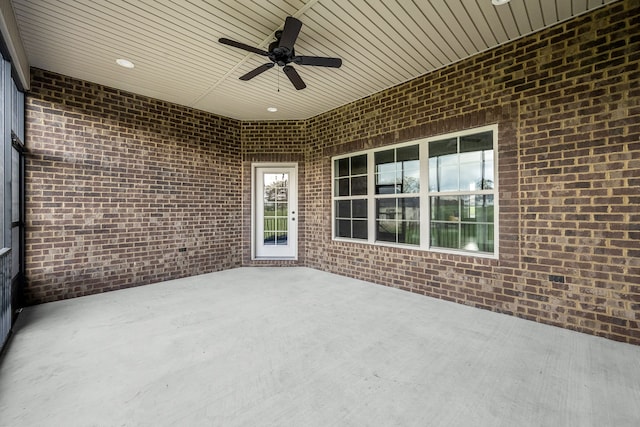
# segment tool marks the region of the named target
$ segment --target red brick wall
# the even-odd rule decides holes
[[[241,214],[241,183],[239,173],[241,163],[239,122],[183,107],[35,69],[32,73],[32,88],[27,98],[26,217],[26,304],[73,297],[240,266],[242,246],[237,237],[242,229],[237,219]]]
[[[268,265],[304,265],[613,339],[640,344],[640,6],[634,0],[624,0],[308,120],[287,122],[238,122],[34,69],[33,93],[28,97],[27,143],[30,153],[27,163],[27,294],[32,302],[63,298],[243,265],[263,264],[250,261],[250,162],[298,162],[300,167],[300,261]],[[331,156],[495,123],[499,124],[500,259],[489,259],[331,241]]]
[[[246,121],[241,124],[242,133],[241,137],[242,147],[243,213],[242,217],[243,227],[242,239],[243,243],[243,266],[293,266],[305,264],[305,255],[303,249],[299,248],[297,260],[251,260],[251,197],[252,185],[251,180],[252,174],[251,167],[252,163],[298,163],[298,182],[303,184],[306,180],[305,176],[306,130],[305,121]],[[302,209],[297,216],[299,242],[307,240],[305,234],[306,214]],[[301,209],[305,204],[305,193],[299,184],[298,202]]]
[[[629,0],[619,2],[539,33],[476,56],[306,121],[309,145],[306,185],[307,234],[304,243],[307,265],[332,272],[623,341],[640,344],[640,3]],[[495,123],[499,124],[500,257],[496,260],[331,241],[331,156]]]

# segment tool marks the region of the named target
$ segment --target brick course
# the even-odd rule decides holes
[[[436,297],[627,342],[640,344],[640,204],[640,86],[640,6],[634,1],[621,1],[538,33],[475,56],[390,89],[308,120],[309,157],[307,163],[307,232],[304,243],[308,266]],[[496,260],[331,241],[330,231],[331,181],[331,156],[495,123],[499,123],[500,257]],[[311,188],[322,190],[311,198]]]
[[[240,122],[40,70],[34,69],[32,73],[32,88],[27,98],[26,177],[26,274],[25,303],[31,304],[101,292],[240,266],[242,247],[237,238],[242,229],[235,219],[241,216],[241,191],[238,175],[241,165]]]
[[[308,120],[281,122],[239,122],[35,69],[33,93],[28,96],[27,143],[30,153],[27,162],[27,295],[35,302],[81,295],[241,265],[303,265],[439,298],[640,345],[640,63],[640,6],[632,0],[622,0],[554,27],[485,52]],[[344,242],[331,241],[331,156],[462,130],[494,123],[499,125],[500,250],[498,260]],[[255,262],[250,260],[251,162],[298,162],[300,169],[300,259],[296,262]]]

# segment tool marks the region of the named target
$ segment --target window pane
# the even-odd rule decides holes
[[[460,137],[460,152],[463,153],[477,151],[489,150],[493,150],[493,135],[492,131],[491,131]]]
[[[351,221],[349,220],[337,220],[336,223],[336,236],[339,237],[351,237]]]
[[[461,176],[461,180],[460,189],[473,191],[483,189],[489,189],[493,188],[493,133],[491,131],[483,133],[465,136],[460,138],[460,144],[461,162],[460,166]]]
[[[405,165],[409,164],[409,168],[405,168],[400,172],[402,176],[398,179],[401,185],[400,193],[418,193],[420,188],[419,181],[419,162],[406,162]],[[417,163],[413,166],[412,163]]]
[[[411,221],[403,221],[399,224],[398,233],[398,242],[401,243],[412,244],[419,245],[420,241],[420,231],[419,222]]]
[[[484,152],[484,167],[483,182],[482,189],[494,189],[494,154],[493,150],[488,150]]]
[[[352,222],[353,228],[353,238],[363,239],[367,239],[368,237],[368,222],[365,220],[355,220]]]
[[[458,154],[451,154],[429,159],[429,191],[455,191],[459,190],[458,181]]]
[[[457,138],[451,138],[443,140],[437,141],[433,141],[429,143],[429,158],[438,157],[457,153]]]
[[[419,155],[419,146],[417,145],[397,149],[397,159],[398,165],[397,169],[400,175],[397,180],[400,185],[401,183],[401,193],[415,193],[419,192],[419,174],[420,170]]]
[[[438,196],[430,198],[430,216],[432,220],[443,221],[453,221],[457,222],[459,219],[459,196]]]
[[[363,199],[361,200],[353,200],[352,203],[352,212],[353,218],[367,218],[367,200]]]
[[[483,222],[494,222],[494,195],[477,195],[475,200],[476,204],[476,212],[477,220]]]
[[[461,226],[461,238],[460,249],[471,251],[493,252],[493,224],[473,224],[463,223]]]
[[[435,247],[459,249],[459,223],[431,223],[430,234],[431,246]]]
[[[376,173],[380,172],[380,168],[386,165],[393,165],[395,162],[395,149],[380,151],[375,153],[375,157]],[[395,169],[395,166],[392,167]]]
[[[419,145],[413,145],[411,146],[398,148],[396,155],[397,159],[395,160],[398,162],[402,162],[415,161],[419,160]]]
[[[418,245],[420,241],[420,231],[419,220],[420,216],[419,209],[419,198],[402,198],[398,199],[398,205],[401,215],[400,219],[402,220],[398,228],[398,237],[397,241],[400,243],[414,244]]]
[[[460,189],[463,191],[467,190],[472,191],[483,189],[493,189],[493,151],[479,151],[477,152],[469,152],[460,154]]]
[[[336,213],[337,217],[342,218],[350,218],[351,216],[351,201],[347,200],[336,201]]]
[[[397,215],[396,208],[396,198],[390,199],[380,199],[376,200],[376,219],[390,219],[395,220]]]
[[[367,155],[358,155],[360,156],[355,156],[351,158],[351,175],[358,175],[367,173]]]
[[[340,196],[348,196],[349,194],[350,186],[350,182],[349,178],[342,178],[338,180],[337,191],[337,195]]]
[[[388,221],[382,220],[377,222],[377,229],[376,240],[381,241],[392,242],[396,242],[397,230],[396,231],[397,221]]]
[[[380,199],[376,200],[376,222],[377,226],[376,239],[381,241],[396,242],[397,228],[397,221],[396,198],[392,199]]]
[[[398,207],[400,219],[405,220],[418,221],[420,217],[419,210],[419,198],[398,198]]]
[[[382,199],[376,200],[376,239],[380,241],[415,244],[419,244],[420,239],[419,216],[419,198],[404,198]]]
[[[345,159],[340,159],[336,161],[335,166],[335,172],[337,177],[342,177],[349,176],[349,158],[343,158]]]
[[[458,180],[458,165],[457,142],[457,138],[429,142],[429,191],[456,191],[459,189]]]
[[[476,191],[482,187],[483,179],[483,171],[484,171],[482,159],[483,159],[483,152],[468,152],[460,154],[460,190],[465,191]]]
[[[461,196],[462,216],[462,221],[483,222],[493,222],[494,215],[493,210],[493,195],[469,195],[467,196]]]
[[[351,179],[351,195],[366,195],[367,193],[367,179],[366,175],[361,177],[355,177]]]

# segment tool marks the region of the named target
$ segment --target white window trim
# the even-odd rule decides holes
[[[337,156],[331,157],[331,226],[332,240],[342,242],[357,243],[439,253],[463,255],[481,258],[498,259],[499,255],[499,185],[498,173],[499,169],[498,142],[498,125],[494,124],[462,131],[423,138],[373,149],[352,152]],[[430,207],[429,198],[435,194],[444,196],[449,195],[459,195],[460,191],[442,192],[429,192],[428,150],[429,142],[449,138],[456,138],[488,131],[492,131],[493,138],[494,168],[494,174],[493,178],[494,186],[492,190],[478,190],[471,194],[490,194],[494,196],[494,252],[490,253],[434,247],[430,247]],[[416,245],[379,241],[375,241],[376,231],[375,208],[376,199],[382,196],[374,194],[375,182],[375,171],[374,152],[400,148],[418,144],[420,152],[420,191],[417,195],[420,199],[420,244]],[[335,196],[335,166],[336,160],[362,155],[367,154],[368,191],[366,196]],[[345,238],[336,236],[335,221],[335,205],[337,200],[349,200],[367,198],[368,216],[368,239]],[[408,194],[407,197],[415,197],[415,194]],[[389,195],[390,198],[398,195]]]

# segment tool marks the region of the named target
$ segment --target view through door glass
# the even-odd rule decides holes
[[[263,180],[263,245],[287,245],[289,239],[288,222],[289,200],[289,173],[263,173]]]
[[[255,172],[254,200],[255,218],[253,225],[254,256],[258,258],[271,259],[297,259],[297,191],[297,168],[286,165],[270,165],[262,167],[256,167]]]

